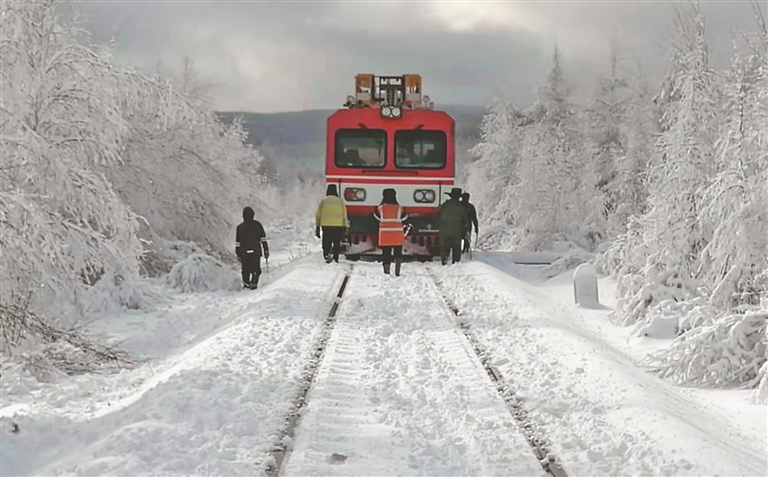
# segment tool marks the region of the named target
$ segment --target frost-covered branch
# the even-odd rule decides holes
[[[191,93],[174,90],[169,81],[110,63],[108,52],[87,42],[87,36],[76,21],[65,20],[58,12],[60,1],[30,2],[11,0],[0,3],[3,27],[0,31],[0,188],[0,290],[4,317],[18,315],[24,319],[3,322],[2,347],[17,345],[20,339],[42,339],[54,332],[41,329],[68,330],[84,311],[113,300],[117,306],[131,306],[142,299],[129,295],[140,268],[140,261],[163,241],[187,240],[198,243],[205,251],[231,255],[232,232],[244,205],[258,206],[265,192],[260,176],[254,172],[262,157],[244,143],[245,134],[239,124],[225,126],[193,95],[197,89],[190,83]],[[66,330],[61,339],[88,355],[108,359],[107,353]],[[23,314],[15,304],[19,297],[28,297]]]

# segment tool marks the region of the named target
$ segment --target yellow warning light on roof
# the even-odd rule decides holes
[[[431,109],[432,105],[422,93],[422,77],[417,74],[405,74],[401,76],[379,76],[372,74],[356,74],[355,79],[355,95],[348,97],[346,107],[366,107],[379,108],[386,106],[410,109]]]

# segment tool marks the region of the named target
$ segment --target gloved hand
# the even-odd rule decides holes
[[[269,251],[268,250],[264,252],[264,258],[268,260],[270,255]]]
[[[315,232],[315,234],[317,238],[321,238],[320,231],[320,227],[316,227]]]

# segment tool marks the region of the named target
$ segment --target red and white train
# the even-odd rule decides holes
[[[422,96],[421,76],[410,74],[399,76],[376,76],[368,73],[355,76],[355,96],[348,96],[345,106],[327,119],[326,182],[336,184],[347,206],[349,222],[344,248],[345,255],[350,259],[381,254],[377,241],[378,223],[372,214],[381,201],[383,189],[395,188],[399,203],[406,208],[412,228],[403,248],[403,253],[426,261],[439,254],[438,222],[437,209],[447,198],[446,194],[455,184],[455,121],[446,112],[434,110],[428,96]]]

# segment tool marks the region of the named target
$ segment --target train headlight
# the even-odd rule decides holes
[[[402,117],[403,112],[401,106],[392,106],[386,105],[381,107],[381,116],[385,118],[392,118],[396,119]]]
[[[434,190],[424,189],[414,190],[414,201],[418,203],[434,203],[436,196]]]
[[[366,193],[365,189],[357,188],[346,188],[344,191],[344,199],[347,201],[360,202],[366,200]]]

